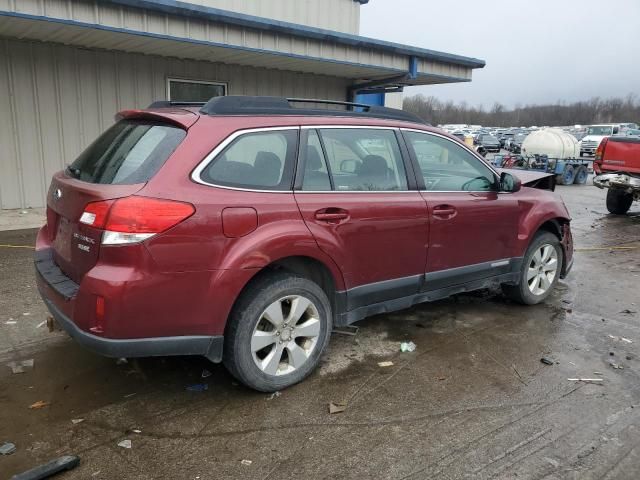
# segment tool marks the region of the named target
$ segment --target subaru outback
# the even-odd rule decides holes
[[[552,177],[537,173],[498,171],[458,140],[402,111],[382,107],[340,106],[330,109],[316,100],[310,109],[293,105],[300,100],[269,97],[220,97],[198,106],[157,102],[147,109],[122,111],[117,121],[63,171],[54,174],[48,194],[46,220],[37,237],[35,260],[39,292],[55,320],[79,343],[99,354],[112,357],[199,355],[224,364],[236,379],[259,391],[275,391],[297,383],[309,375],[317,365],[335,326],[346,326],[371,315],[394,311],[464,292],[500,284],[507,296],[525,305],[542,302],[571,268],[573,247],[567,209],[553,190]]]

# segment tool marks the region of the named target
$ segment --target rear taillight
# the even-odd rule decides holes
[[[190,217],[195,211],[194,206],[189,203],[138,196],[132,196],[120,199],[88,203],[81,217],[79,222],[104,230],[102,241],[105,245],[137,243],[147,239],[154,235],[165,231]]]
[[[597,148],[597,149],[595,153],[594,162],[601,164],[603,159],[605,149],[608,142],[608,137],[606,137],[602,139],[602,140]]]

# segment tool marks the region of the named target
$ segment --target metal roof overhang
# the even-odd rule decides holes
[[[373,81],[389,78],[395,81],[390,85],[419,85],[470,81],[469,77],[454,77],[426,72],[411,72],[409,64],[406,70],[341,60],[323,58],[278,51],[179,37],[60,18],[46,17],[15,12],[0,11],[0,31],[2,36],[23,39],[53,42],[90,48],[122,51],[207,61],[325,75],[350,79],[354,81]],[[332,32],[340,36],[352,37],[354,36]],[[147,5],[151,2],[129,2]],[[466,68],[481,68],[478,66]]]

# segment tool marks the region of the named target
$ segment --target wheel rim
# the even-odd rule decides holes
[[[532,256],[527,273],[527,283],[530,291],[535,295],[541,295],[546,293],[550,288],[557,274],[558,268],[558,254],[554,246],[549,244],[544,244],[536,250],[535,254]]]
[[[261,315],[254,329],[251,341],[251,349],[254,362],[261,371],[269,375],[278,376],[292,373],[306,363],[317,347],[321,323],[318,309],[310,299],[297,295],[290,295],[277,300],[268,306]]]

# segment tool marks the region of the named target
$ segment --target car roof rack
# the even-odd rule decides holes
[[[213,98],[206,102],[190,102],[156,101],[147,108],[193,107],[201,107],[200,113],[211,116],[216,115],[226,116],[241,115],[258,115],[331,116],[389,119],[415,123],[426,124],[422,119],[415,115],[402,110],[359,103],[330,100],[260,96],[222,96]],[[339,109],[302,108],[293,106],[294,103],[303,103],[341,106],[347,108]]]
[[[162,100],[160,101],[155,101],[146,108],[150,109],[163,108],[178,107],[200,107],[204,106],[207,102],[190,102],[168,101]]]

